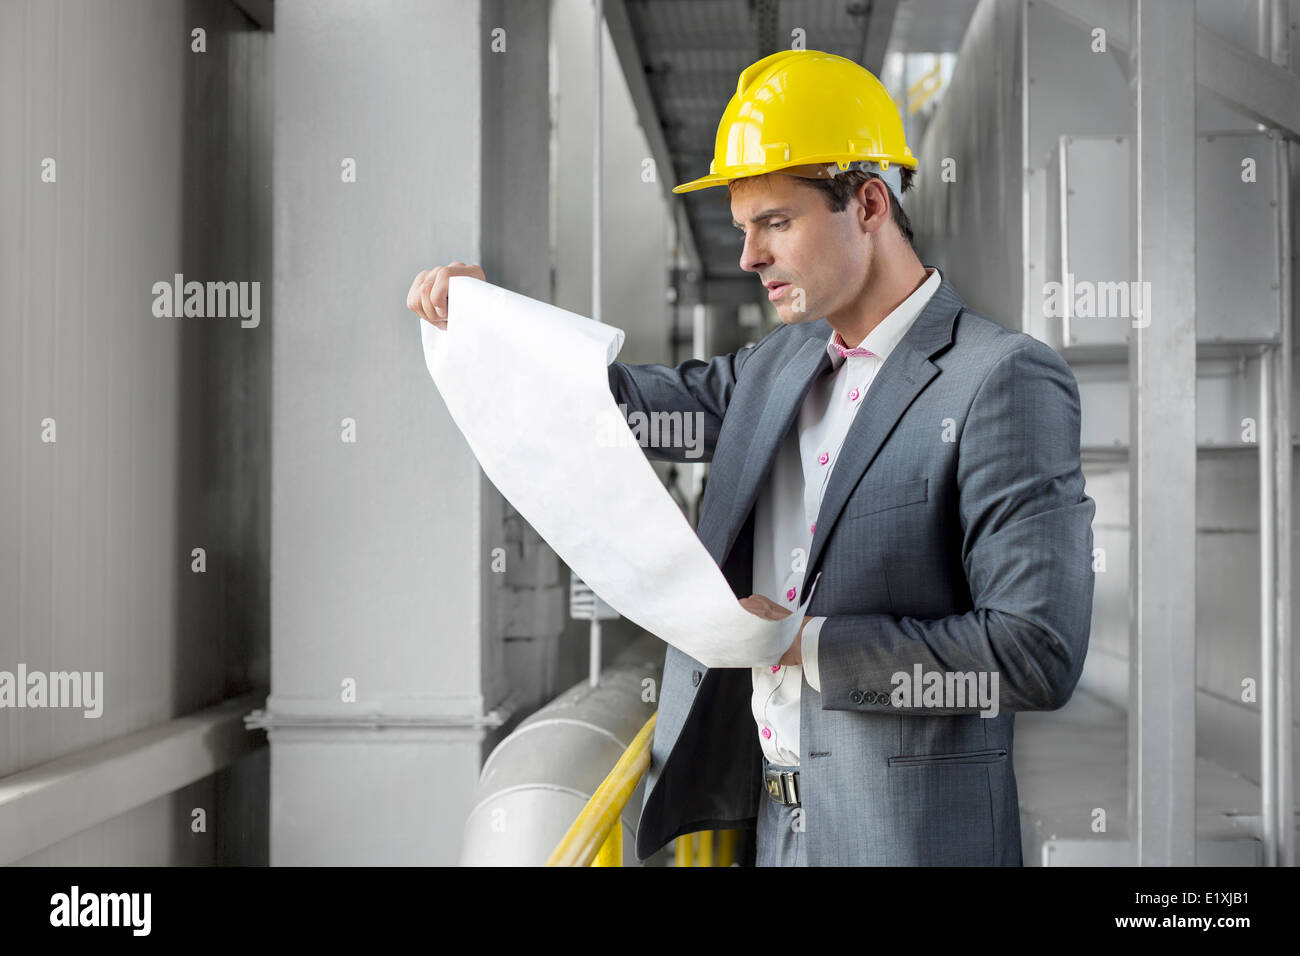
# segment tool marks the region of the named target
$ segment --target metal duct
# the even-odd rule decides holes
[[[662,675],[663,643],[647,633],[602,671],[594,688],[586,678],[526,719],[496,747],[483,766],[473,808],[465,824],[461,866],[542,866],[595,790],[655,710]],[[640,866],[635,855],[635,835],[644,793],[644,781],[638,785],[622,815],[624,866]]]

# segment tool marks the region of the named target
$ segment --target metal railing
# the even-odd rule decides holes
[[[646,722],[610,772],[598,787],[546,862],[545,866],[621,866],[623,859],[622,813],[649,765],[657,712]],[[683,834],[676,839],[675,850],[676,866],[730,866],[734,858],[736,830]]]

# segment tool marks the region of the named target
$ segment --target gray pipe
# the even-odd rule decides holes
[[[664,644],[648,633],[623,652],[601,675],[595,687],[584,679],[525,720],[495,748],[482,768],[473,808],[465,824],[461,866],[542,866],[587,802],[657,707]],[[640,866],[633,851],[645,782],[638,784],[622,815],[624,866]]]
[[[1260,754],[1261,818],[1264,866],[1275,866],[1278,841],[1276,799],[1276,741],[1277,729],[1275,689],[1276,685],[1276,596],[1274,563],[1276,522],[1274,496],[1274,450],[1276,441],[1273,425],[1273,349],[1266,347],[1260,353],[1258,445],[1259,449],[1260,593],[1260,617],[1261,671],[1258,691],[1261,719]]]
[[[1292,739],[1293,712],[1292,693],[1291,585],[1292,579],[1290,543],[1292,539],[1291,506],[1292,497],[1291,384],[1293,300],[1291,170],[1289,140],[1275,132],[1278,178],[1281,337],[1276,383],[1278,453],[1275,460],[1276,514],[1275,540],[1283,543],[1276,553],[1276,593],[1275,608],[1276,640],[1275,663],[1278,678],[1275,697],[1275,763],[1277,827],[1277,865],[1295,866],[1295,828],[1293,802]],[[1270,0],[1271,59],[1274,64],[1290,70],[1291,38],[1282,0]]]

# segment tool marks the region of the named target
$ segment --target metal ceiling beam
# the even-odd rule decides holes
[[[260,28],[269,31],[274,31],[274,9],[273,0],[233,0],[234,5],[238,8],[253,22]]]
[[[1297,75],[1229,42],[1201,27],[1196,34],[1196,80],[1211,92],[1259,123],[1279,128],[1300,137],[1300,79]]]
[[[879,77],[892,32],[899,0],[873,0],[859,61],[862,66]]]
[[[1300,138],[1300,76],[1272,63],[1267,59],[1228,41],[1199,24],[1195,33],[1195,82],[1257,122],[1286,131]],[[1122,15],[1117,16],[1115,5],[1104,0],[1044,0],[1047,4],[1086,29],[1104,28],[1109,46],[1124,52],[1129,51],[1129,28]]]
[[[751,0],[751,14],[757,36],[757,59],[761,59],[787,48],[779,32],[779,7],[778,0]]]
[[[635,109],[655,163],[656,174],[673,218],[680,224],[677,231],[688,264],[699,276],[704,274],[703,263],[681,199],[671,191],[676,173],[663,131],[658,111],[645,76],[645,70],[635,38],[624,0],[604,0],[605,21]]]

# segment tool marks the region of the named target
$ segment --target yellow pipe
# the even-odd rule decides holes
[[[597,867],[618,867],[622,865],[623,854],[622,829],[621,820],[616,820],[615,824],[611,829],[607,838],[601,846],[593,865]]]
[[[675,858],[677,867],[694,867],[694,855],[695,833],[680,834],[675,841]]]
[[[706,830],[698,833],[697,842],[697,866],[714,867],[714,831]]]
[[[940,73],[941,63],[936,59],[934,67],[924,75],[908,89],[906,97],[909,115],[913,115],[942,89],[942,79]]]
[[[737,831],[733,829],[721,831],[719,841],[717,867],[729,867],[733,864],[735,857],[735,846]]]
[[[908,88],[907,93],[908,98],[918,95],[924,88],[933,83],[940,73],[940,62],[936,59],[933,67],[922,76]]]
[[[657,712],[644,725],[614,767],[596,790],[546,862],[546,866],[590,866],[614,830],[618,830],[618,839],[621,849],[621,814],[641,778],[649,766]]]

